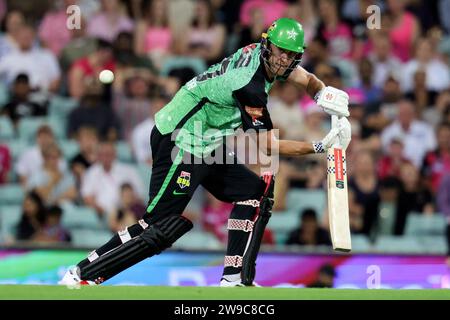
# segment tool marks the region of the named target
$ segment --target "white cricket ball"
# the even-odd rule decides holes
[[[114,73],[110,70],[102,70],[99,75],[99,80],[104,84],[109,84],[113,82],[114,78]]]

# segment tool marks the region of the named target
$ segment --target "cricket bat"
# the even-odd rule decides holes
[[[351,240],[349,220],[348,195],[347,182],[346,162],[345,149],[344,151],[337,141],[327,152],[327,171],[328,205],[329,220],[330,226],[330,231],[333,249],[337,251],[347,252],[351,251]],[[332,126],[333,128],[337,126],[337,116],[332,116]]]

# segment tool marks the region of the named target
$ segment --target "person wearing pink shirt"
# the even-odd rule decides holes
[[[119,0],[102,0],[102,7],[101,11],[94,16],[88,23],[88,28],[87,32],[89,36],[101,38],[102,39],[111,42],[115,39],[120,32],[125,31],[132,31],[134,27],[134,23],[124,12],[120,4]]]
[[[9,149],[7,145],[5,144],[1,144],[0,142],[0,184],[3,184],[8,182],[8,175],[11,168],[11,154]]]
[[[281,17],[284,16],[285,12],[289,5],[283,0],[245,0],[241,7],[240,14],[240,23],[244,26],[250,25],[251,19],[251,13],[254,8],[261,8],[264,13],[265,23],[265,27],[270,26],[272,22]]]
[[[71,33],[67,26],[67,22],[68,16],[66,12],[67,8],[72,5],[76,5],[77,1],[75,0],[65,0],[62,2],[56,2],[61,5],[60,7],[55,5],[55,10],[50,11],[45,15],[41,24],[38,31],[39,37],[43,45],[49,49],[58,57],[63,48],[70,42],[71,38]]]
[[[318,34],[324,38],[328,43],[328,47],[330,51],[330,56],[334,58],[339,58],[350,59],[352,54],[352,31],[348,24],[347,24],[340,19],[337,3],[333,0],[319,0],[319,13],[321,20],[318,31]]]
[[[405,0],[388,0],[388,9],[391,26],[389,33],[390,41],[392,45],[393,54],[404,63],[412,58],[413,50],[413,46],[420,33],[420,27],[415,16],[405,10]]]
[[[157,66],[160,67],[163,59],[166,55],[171,53],[173,44],[173,34],[169,25],[168,10],[166,1],[162,0],[152,0],[145,11],[144,15],[144,19],[137,23],[135,39],[135,52],[139,55],[146,55],[150,56]]]

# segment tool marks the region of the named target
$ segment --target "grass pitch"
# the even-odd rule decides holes
[[[257,287],[245,288],[237,287],[231,288],[209,287],[127,286],[86,286],[76,289],[70,289],[64,286],[30,285],[0,285],[0,300],[130,300],[450,300],[450,289],[436,290],[381,290],[343,289],[310,289]]]

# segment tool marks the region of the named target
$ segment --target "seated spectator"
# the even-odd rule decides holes
[[[42,104],[32,100],[30,96],[31,89],[28,76],[25,74],[19,74],[14,81],[12,89],[10,101],[1,109],[1,114],[4,114],[8,116],[16,127],[17,127],[19,121],[22,117],[43,116],[47,115],[47,111],[48,107],[47,104]]]
[[[217,199],[211,194],[208,192],[205,193],[206,198],[202,210],[201,218],[202,222],[202,226],[204,230],[211,233],[215,235],[217,239],[223,243],[227,243],[227,235],[228,235],[226,227],[229,216],[233,206],[232,204],[221,201]]]
[[[406,159],[403,155],[403,149],[404,147],[402,139],[399,137],[394,139],[390,142],[388,153],[383,156],[378,162],[377,168],[378,174],[378,178],[381,180],[391,177],[400,178],[400,171],[403,166],[411,162]]]
[[[98,39],[88,36],[87,31],[87,23],[86,19],[83,15],[80,19],[80,28],[76,28],[69,30],[70,34],[70,40],[62,49],[60,53],[60,62],[62,70],[66,74],[74,62],[87,56],[91,54],[96,51],[98,44]]]
[[[74,5],[78,2],[75,0],[64,0],[61,7],[60,5],[57,5],[62,3],[54,2],[52,9],[45,14],[39,27],[39,38],[43,46],[51,50],[55,56],[59,56],[61,51],[69,42],[71,38],[71,33],[67,26],[67,8],[72,5]]]
[[[44,125],[39,127],[36,133],[36,145],[32,146],[27,149],[20,155],[16,165],[16,173],[18,174],[20,182],[24,188],[26,188],[30,178],[34,173],[42,170],[43,166],[43,157],[42,152],[47,146],[55,143],[55,138],[52,129],[48,125]],[[68,167],[64,159],[60,159],[58,166],[61,171],[63,171]]]
[[[393,55],[392,50],[392,46],[387,35],[379,33],[373,38],[373,51],[369,55],[369,59],[373,65],[373,84],[379,88],[383,87],[391,72],[395,72],[399,74],[402,74],[403,65],[399,59]]]
[[[334,286],[334,278],[336,277],[336,273],[335,269],[332,265],[328,264],[321,266],[317,279],[312,283],[308,285],[307,284],[307,288],[333,288]]]
[[[361,90],[364,95],[364,99],[366,103],[371,104],[379,103],[381,96],[381,89],[374,84],[373,73],[374,75],[374,68],[372,62],[366,58],[360,60],[358,67],[359,67],[359,72],[360,82],[356,87]]]
[[[0,143],[0,185],[3,184],[8,183],[9,179],[9,173],[11,169],[11,153],[9,149],[8,145]]]
[[[398,108],[398,114],[395,121],[390,125],[384,129],[381,135],[381,139],[384,151],[387,151],[389,145],[392,140],[399,137],[403,139],[404,143],[404,150],[403,154],[405,158],[412,162],[418,168],[422,163],[423,159],[427,152],[432,151],[436,146],[436,137],[431,127],[425,122],[417,120],[415,114],[414,105],[409,100],[402,100],[397,104]]]
[[[348,24],[341,20],[337,2],[333,0],[319,0],[319,15],[321,19],[321,22],[318,27],[318,34],[327,41],[331,57],[345,59],[350,59],[352,55],[352,49],[353,45],[352,40],[352,32]]]
[[[32,240],[37,234],[41,228],[46,218],[46,214],[45,207],[42,200],[39,195],[35,192],[31,192],[26,194],[22,206],[22,215],[16,229],[16,234],[15,238],[20,241],[27,240]]]
[[[398,112],[397,103],[403,98],[398,77],[391,73],[383,86],[381,96],[379,103],[368,105],[365,106],[365,120],[364,124],[366,129],[379,135],[383,129],[396,119]]]
[[[114,51],[114,56],[117,62],[118,67],[125,68],[142,68],[152,73],[157,73],[157,71],[151,60],[144,55],[137,55],[134,51],[134,34],[130,32],[121,32],[114,41],[113,45]]]
[[[70,68],[68,75],[68,86],[69,94],[72,98],[79,99],[83,97],[87,92],[85,91],[103,88],[99,78],[100,73],[104,70],[109,70],[113,72],[115,71],[115,63],[112,46],[109,42],[97,38],[97,49],[88,55],[75,61]]]
[[[447,221],[446,231],[447,245],[447,256],[446,263],[450,268],[450,174],[448,171],[444,177],[443,177],[437,193],[437,197],[436,200],[439,211],[446,217]]]
[[[319,245],[331,245],[331,240],[329,236],[329,232],[321,227],[318,222],[317,215],[314,209],[304,209],[300,216],[300,226],[290,232],[288,238],[286,242],[287,245],[310,245],[314,246]]]
[[[437,191],[441,182],[442,177],[447,173],[450,172],[450,122],[443,122],[438,126],[437,130],[437,147],[435,150],[428,153],[426,155],[423,162],[421,171],[425,179],[426,186],[435,194]]]
[[[85,173],[89,167],[97,161],[97,151],[98,137],[97,132],[95,128],[85,126],[87,127],[80,127],[78,131],[76,136],[78,145],[79,145],[80,152],[76,155],[70,160],[70,166],[71,172],[75,179],[75,184],[79,193],[81,186],[81,182],[83,178]]]
[[[127,227],[135,224],[141,219],[143,215],[146,211],[146,207],[144,206],[143,202],[133,189],[133,186],[129,183],[124,183],[120,188],[120,206],[115,210],[109,214],[109,226],[111,231],[116,232],[123,230]]]
[[[50,206],[46,211],[45,220],[40,229],[33,238],[33,241],[40,242],[50,243],[54,243],[71,242],[71,237],[70,232],[63,226],[61,221],[63,213],[63,210],[58,206]]]
[[[87,33],[92,37],[97,37],[109,42],[112,42],[121,31],[132,31],[134,26],[133,22],[126,14],[119,0],[101,0],[101,11],[89,19]]]
[[[67,127],[67,135],[73,139],[80,128],[86,126],[96,128],[99,138],[114,141],[118,139],[120,135],[120,123],[114,111],[109,104],[102,96],[105,89],[103,85],[97,87],[93,86],[87,88],[87,90],[82,98],[78,107],[74,109],[69,113]]]
[[[260,8],[263,12],[263,16],[265,17],[264,24],[265,28],[269,27],[273,21],[284,16],[285,13],[288,6],[287,2],[283,0],[246,0],[241,4],[240,15],[240,21],[241,25],[246,26],[250,25],[251,16],[251,12],[256,8]]]
[[[427,79],[427,75],[424,69],[421,68],[416,70],[413,76],[413,86],[412,90],[406,93],[406,98],[410,99],[415,102],[417,109],[418,114],[424,116],[424,112],[428,110],[428,109],[432,109],[435,104],[435,101],[437,97],[438,93],[437,91],[428,90],[426,85]]]
[[[422,38],[417,42],[415,52],[415,57],[406,64],[404,69],[402,86],[403,92],[411,92],[414,88],[414,75],[419,70],[423,70],[425,73],[425,80],[426,78],[425,86],[428,91],[438,92],[447,89],[450,85],[450,70],[448,66],[437,58],[436,50],[435,49],[427,38]]]
[[[190,27],[180,40],[182,44],[181,54],[185,55],[194,56],[202,59],[209,65],[219,62],[223,57],[223,49],[225,41],[225,27],[220,23],[216,22],[212,5],[210,0],[200,0],[196,2],[196,8],[194,17]]]
[[[139,55],[146,55],[154,62],[157,69],[160,69],[165,58],[173,52],[174,40],[174,36],[169,25],[167,2],[163,0],[151,0],[144,10],[144,18],[137,23],[135,31],[135,52]]]
[[[148,72],[136,70],[132,73],[130,69],[130,73],[125,76],[123,88],[116,86],[115,87],[113,99],[113,109],[115,114],[120,122],[120,126],[122,134],[122,139],[130,143],[132,131],[142,120],[147,118],[151,109],[150,92],[153,85],[152,76]]]
[[[59,148],[56,144],[51,144],[42,149],[42,155],[44,160],[42,169],[33,173],[29,181],[28,186],[29,190],[35,190],[47,205],[53,205],[60,204],[65,201],[73,201],[76,199],[77,195],[74,178],[70,172],[66,170],[62,171],[59,167],[59,163],[62,154]]]
[[[407,216],[412,212],[428,214],[433,214],[435,210],[434,207],[432,193],[424,185],[421,180],[420,174],[417,168],[411,164],[405,164],[401,169],[400,177],[401,183],[400,191],[398,195],[397,210],[395,229],[395,235],[402,235],[406,224]]]
[[[415,15],[405,10],[407,3],[406,1],[388,0],[387,3],[389,14],[383,14],[389,19],[387,29],[388,27],[390,41],[392,45],[394,55],[404,63],[411,59],[411,53],[415,42],[420,34],[420,26]]]
[[[0,60],[5,56],[10,53],[16,51],[18,48],[18,39],[21,28],[25,23],[25,18],[22,12],[17,10],[9,10],[3,18],[2,25],[2,33],[0,36]]]
[[[144,191],[140,177],[134,167],[121,163],[116,160],[116,152],[115,145],[110,142],[102,142],[99,146],[98,157],[98,161],[88,169],[83,178],[81,189],[81,194],[86,205],[95,209],[100,217],[106,217],[108,213],[113,212],[119,208],[120,200],[120,188],[124,183],[128,183],[132,185],[135,192],[143,199]]]
[[[149,108],[147,119],[142,122],[135,127],[132,132],[131,137],[131,144],[134,156],[138,163],[145,163],[151,166],[152,162],[152,151],[149,145],[149,138],[154,125],[155,125],[154,118],[154,114],[158,111],[168,103],[168,99],[163,96],[153,98]]]
[[[304,116],[300,107],[300,92],[294,85],[288,82],[286,82],[281,85],[279,96],[270,96],[268,106],[272,121],[275,127],[280,130],[280,139],[302,140],[305,134],[304,121]]]
[[[250,18],[249,25],[242,28],[239,34],[239,41],[238,48],[244,47],[252,43],[259,43],[261,40],[261,34],[266,31],[265,20],[264,14],[261,8],[255,6],[250,12]]]
[[[359,152],[353,163],[352,161],[353,167],[352,176],[349,178],[348,183],[349,193],[352,192],[354,197],[354,204],[362,206],[363,210],[362,216],[363,220],[363,225],[361,232],[367,235],[372,235],[378,214],[380,201],[379,188],[379,182],[377,178],[373,155],[366,151],[364,152]]]
[[[9,86],[19,74],[25,73],[29,76],[31,88],[43,91],[49,91],[56,92],[59,88],[61,74],[59,65],[57,59],[50,50],[34,47],[35,37],[34,30],[29,26],[23,26],[18,34],[18,50],[5,55],[0,61],[0,76],[5,84]]]

